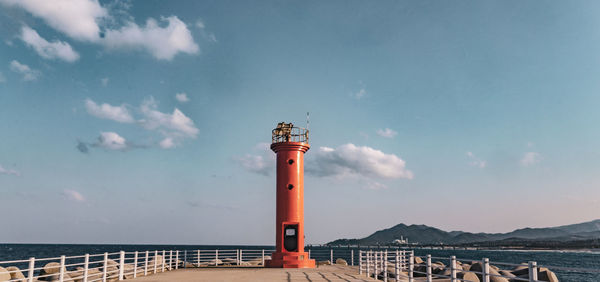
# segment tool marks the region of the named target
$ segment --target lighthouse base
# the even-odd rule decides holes
[[[276,252],[272,254],[272,260],[265,260],[265,267],[274,268],[316,268],[316,263],[314,259],[309,259],[309,254],[306,252],[288,252],[284,253]]]

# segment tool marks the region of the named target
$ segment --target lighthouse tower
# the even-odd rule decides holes
[[[308,143],[308,129],[294,127],[292,123],[285,123],[281,122],[272,132],[272,141],[271,148],[276,154],[277,173],[276,188],[276,250],[272,255],[272,259],[265,262],[267,267],[300,268],[315,268],[315,259],[309,259],[308,253],[304,251],[304,183],[303,179],[304,167],[304,153],[308,151],[310,147]]]

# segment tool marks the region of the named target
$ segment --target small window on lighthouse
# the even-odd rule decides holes
[[[286,234],[284,235],[289,236],[294,236],[296,232],[296,231],[297,230],[293,229],[289,228],[291,229],[286,229]]]
[[[294,186],[293,184],[288,184],[287,188],[289,189],[287,190],[291,190],[295,187]]]
[[[293,159],[289,159],[288,162],[289,165],[291,165],[295,162],[294,161]]]

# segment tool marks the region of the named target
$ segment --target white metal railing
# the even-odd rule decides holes
[[[491,262],[487,257],[480,260],[462,259],[458,259],[454,256],[448,257],[434,257],[430,255],[422,256],[415,256],[413,251],[395,250],[358,250],[359,274],[385,281],[389,280],[414,282],[416,277],[424,277],[426,281],[430,282],[434,279],[450,279],[451,282],[466,281],[476,281],[489,282],[494,277],[500,277],[505,278],[511,281],[526,281],[530,282],[545,281],[550,280],[538,280],[538,272],[541,268],[535,261],[531,261],[526,264],[517,264],[501,262]],[[577,268],[573,268],[550,266],[544,268],[555,270],[559,270],[582,273],[600,273],[600,269]],[[515,276],[506,275],[496,269],[492,270],[496,265],[513,267],[523,275]],[[469,269],[464,269],[460,266],[460,260],[470,263]],[[470,280],[467,273],[471,273],[476,276]],[[441,261],[446,261],[450,264],[446,267]],[[432,259],[439,260],[432,264]],[[388,270],[393,267],[393,274]],[[477,264],[477,268],[472,266]]]
[[[188,250],[122,251],[118,252],[44,258],[31,258],[23,260],[0,261],[0,266],[5,267],[12,278],[8,281],[24,281],[31,282],[39,280],[66,281],[78,280],[86,282],[130,279],[182,268],[213,267],[264,267],[266,259],[270,259],[270,254],[275,249],[224,249],[202,250]],[[454,256],[449,257],[415,256],[413,250],[389,249],[366,250],[344,249],[318,249],[307,249],[310,258],[331,263],[346,263],[351,266],[358,264],[358,273],[386,281],[389,279],[415,281],[417,277],[423,277],[430,282],[435,278],[446,278],[453,282],[469,281],[469,274],[478,276],[477,281],[489,282],[492,277],[503,277],[513,281],[538,281],[538,271],[541,267],[534,260],[524,264],[517,264],[501,262],[492,262],[485,258],[481,260],[458,259]],[[505,276],[498,271],[492,271],[493,266],[519,267],[524,277]],[[600,269],[575,268],[551,266],[545,266],[549,269],[581,273],[600,273]],[[477,264],[478,268],[462,269],[460,261]],[[442,261],[448,262],[448,266],[444,265]]]
[[[65,281],[79,280],[85,282],[130,279],[182,268],[203,267],[263,267],[273,249],[217,249],[213,250],[181,250],[125,251],[97,254],[89,254],[74,256],[65,256],[45,258],[38,258],[32,257],[26,260],[20,260],[0,261],[0,266],[5,268],[11,277],[11,281],[24,281],[31,282],[40,280]]]

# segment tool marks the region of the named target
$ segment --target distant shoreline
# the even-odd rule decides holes
[[[472,247],[474,248],[467,248],[461,247],[455,250],[468,251],[500,251],[523,252],[545,252],[568,253],[585,253],[600,254],[600,249],[596,248],[571,249],[550,249],[530,248],[532,249],[524,248],[478,248]],[[437,247],[430,248],[432,247],[415,247],[421,249],[426,249],[443,250],[450,251],[453,249],[435,248]],[[408,248],[411,249],[410,245]]]

